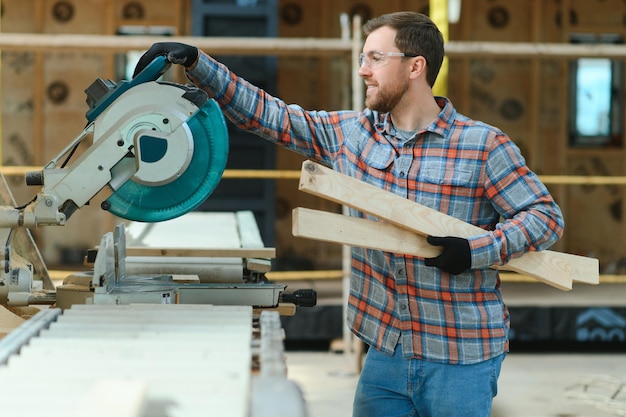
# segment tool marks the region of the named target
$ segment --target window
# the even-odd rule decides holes
[[[569,84],[570,98],[569,121],[570,142],[572,146],[602,147],[621,147],[623,127],[622,119],[623,105],[623,66],[622,62],[604,58],[579,58],[571,63]],[[596,35],[592,34],[578,34],[572,36],[572,43],[622,43],[622,36],[611,34]]]

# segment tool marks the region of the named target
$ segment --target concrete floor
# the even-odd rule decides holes
[[[505,360],[499,382],[499,392],[494,401],[492,417],[587,417],[626,416],[626,389],[615,399],[624,405],[620,409],[606,410],[590,404],[581,404],[569,399],[567,393],[580,392],[580,389],[573,389],[580,380],[595,376],[611,376],[626,384],[626,354],[525,354],[511,353]],[[351,417],[352,400],[358,377],[351,366],[351,361],[342,354],[327,352],[287,352],[287,361],[290,379],[299,384],[304,394],[310,417]],[[594,391],[599,397],[606,398],[609,392],[603,387]]]

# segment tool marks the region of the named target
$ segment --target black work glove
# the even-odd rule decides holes
[[[441,237],[427,236],[427,242],[432,245],[444,247],[442,253],[438,256],[434,258],[425,258],[425,266],[433,266],[438,268],[453,275],[457,275],[465,271],[471,267],[471,252],[469,242],[467,239],[456,237]]]
[[[195,63],[199,54],[197,47],[175,42],[160,42],[152,45],[140,58],[136,66],[133,74],[133,78],[154,60],[157,56],[165,56],[169,62],[189,67]]]

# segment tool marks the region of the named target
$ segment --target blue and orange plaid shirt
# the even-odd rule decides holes
[[[509,315],[501,297],[499,275],[490,265],[500,265],[527,252],[547,249],[559,239],[563,231],[562,213],[546,188],[527,166],[516,145],[499,129],[461,115],[446,98],[436,97],[441,110],[438,119],[411,138],[399,140],[389,115],[371,111],[307,111],[296,105],[289,105],[241,79],[207,55],[201,54],[198,65],[186,75],[218,101],[226,116],[236,125],[343,173],[482,228],[485,234],[470,238],[472,269],[455,276],[424,265],[423,258],[354,247],[352,251],[351,283],[348,304],[348,320],[353,332],[366,343],[391,355],[400,342],[404,357],[453,364],[473,364],[499,355],[508,350]],[[362,213],[352,210],[351,215],[363,217]]]

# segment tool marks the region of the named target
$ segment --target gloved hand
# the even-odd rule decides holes
[[[140,58],[136,66],[133,74],[133,78],[154,60],[157,56],[165,56],[170,63],[182,65],[188,68],[195,63],[198,58],[199,53],[197,47],[175,42],[160,42],[152,45]]]
[[[442,253],[438,256],[434,258],[425,258],[425,266],[433,266],[438,268],[453,275],[457,275],[465,271],[471,267],[471,252],[469,242],[467,239],[455,237],[441,237],[427,236],[427,242],[432,245],[444,247]]]

